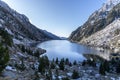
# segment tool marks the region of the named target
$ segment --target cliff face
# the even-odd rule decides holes
[[[87,22],[86,22],[81,26],[79,28],[72,32],[69,38],[70,40],[74,41],[79,42],[84,39],[97,32],[98,31],[102,30],[103,29],[108,25],[110,24],[115,20],[120,17],[119,11],[120,13],[119,9],[119,5],[117,5],[120,1],[120,0],[108,0],[107,3],[103,4],[103,5],[100,9],[96,11],[88,18]]]
[[[22,39],[26,38],[30,40],[41,41],[52,39],[54,38],[46,34],[45,33],[43,30],[37,28],[37,27],[30,23],[29,19],[24,15],[22,14],[17,13],[16,11],[12,9],[5,3],[1,1],[0,2],[0,26],[1,28],[5,28],[12,36],[13,34],[13,37],[21,40]]]

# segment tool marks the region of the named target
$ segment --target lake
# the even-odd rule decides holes
[[[78,44],[76,43],[71,42],[67,40],[49,40],[51,41],[47,41],[39,44],[37,47],[47,50],[47,52],[43,55],[47,55],[50,60],[54,59],[52,58],[56,59],[58,56],[59,59],[63,58],[67,58],[71,61],[77,60],[75,61],[81,61],[85,60],[85,57],[82,55],[86,53],[91,53],[91,54],[95,53],[96,54],[100,54],[101,56],[101,53],[103,57],[107,57],[109,56],[105,54],[110,52],[106,51],[102,52],[99,52],[101,51],[97,48],[92,47]]]

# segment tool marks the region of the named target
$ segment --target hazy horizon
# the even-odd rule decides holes
[[[40,29],[47,30],[47,31],[62,37],[68,37],[73,30],[74,30],[83,24],[94,11],[99,9],[105,1],[106,0],[88,0],[90,1],[84,0],[52,0],[35,0],[37,1],[31,0],[2,0],[5,2],[12,8],[18,12],[22,14],[24,14],[29,18],[30,22]]]

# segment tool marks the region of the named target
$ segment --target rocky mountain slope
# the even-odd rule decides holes
[[[0,80],[33,80],[35,77],[35,73],[38,67],[39,56],[47,51],[40,48],[34,47],[34,44],[48,40],[55,39],[61,39],[53,34],[46,32],[43,30],[37,28],[37,27],[30,23],[29,19],[24,15],[22,14],[20,14],[14,10],[10,8],[7,4],[0,0]]]
[[[43,30],[44,34],[45,34],[52,38],[52,39],[56,39],[60,40],[61,38],[45,30]]]
[[[24,15],[22,14],[20,14],[14,10],[10,8],[7,4],[2,1],[0,1],[0,27],[5,28],[12,36],[13,34],[13,37],[18,39],[20,40],[26,38],[31,40],[42,41],[52,39],[54,38],[50,36],[46,34],[45,34],[43,30],[37,28],[37,27],[30,23],[29,19]]]
[[[88,37],[81,40],[80,43],[82,43],[90,45],[102,47],[110,49],[114,49],[115,48],[120,47],[120,33],[119,35],[120,31],[120,19],[117,19],[115,20],[110,24],[103,29]]]
[[[78,42],[85,38],[86,38],[100,30],[104,29],[105,27],[111,23],[116,19],[120,17],[119,12],[120,14],[119,9],[119,5],[117,5],[120,1],[120,0],[108,0],[107,3],[103,4],[103,5],[100,9],[96,11],[88,18],[87,22],[86,22],[81,26],[79,28],[72,32],[69,38],[70,40]]]

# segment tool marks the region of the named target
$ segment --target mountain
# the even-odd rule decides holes
[[[119,35],[120,31],[120,19],[117,19],[115,20],[110,24],[103,29],[88,37],[80,41],[82,43],[91,45],[96,46],[98,46],[103,47],[101,46],[108,48],[109,48],[111,47],[109,46],[113,46],[110,48],[115,48],[113,47],[117,46],[115,47],[120,47],[119,45],[120,43],[120,33]]]
[[[52,37],[47,34],[49,33],[46,33],[42,30],[37,28],[37,27],[30,23],[29,19],[24,15],[19,13],[12,9],[5,3],[2,1],[0,1],[0,26],[1,28],[5,28],[8,32],[9,33],[13,36],[13,38],[21,40],[27,39],[30,40],[41,41],[53,39],[53,36],[57,37],[54,35],[52,35]]]
[[[61,38],[45,30],[43,30],[43,33],[52,38],[53,39],[61,40]]]
[[[94,12],[88,19],[84,24],[71,33],[71,34],[69,38],[70,40],[79,42],[80,41],[85,38],[86,38],[91,35],[95,33],[100,30],[101,30],[111,23],[117,18],[119,17],[119,14],[116,12],[120,12],[119,11],[112,8],[117,5],[120,1],[120,0],[108,0],[107,3],[103,4],[103,6],[99,9]]]
[[[12,9],[4,2],[0,0],[0,80],[36,80],[35,78],[36,74],[36,70],[38,70],[38,66],[39,58],[40,55],[46,52],[46,50],[36,47],[36,43],[37,44],[44,41],[49,40],[55,39],[59,39],[59,37],[58,37],[53,34],[43,30],[37,28],[37,27],[30,23],[29,19],[24,15],[19,13]]]

